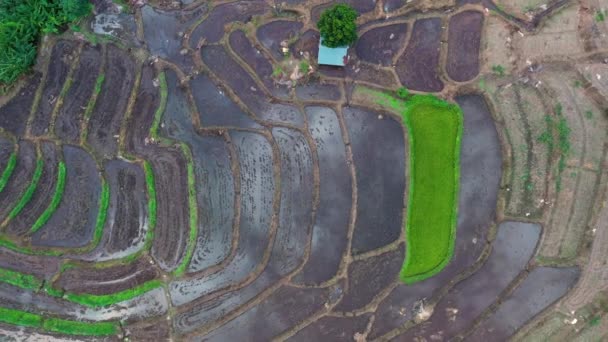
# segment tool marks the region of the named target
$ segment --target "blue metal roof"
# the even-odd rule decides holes
[[[345,66],[344,58],[347,54],[348,46],[337,47],[335,48],[330,48],[322,45],[322,37],[319,43],[318,64],[321,65]]]

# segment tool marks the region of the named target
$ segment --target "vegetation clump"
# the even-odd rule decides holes
[[[338,4],[323,12],[317,24],[321,36],[323,40],[322,45],[332,48],[349,45],[353,43],[357,38],[357,33],[356,20],[358,13],[351,6],[344,4]]]
[[[36,56],[36,46],[41,34],[58,33],[70,23],[74,22],[90,13],[93,6],[87,0],[0,0],[0,62],[0,84],[11,84],[34,63]]]

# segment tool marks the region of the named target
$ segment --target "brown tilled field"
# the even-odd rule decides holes
[[[608,339],[608,54],[608,3],[602,0],[342,0],[238,0],[124,1],[94,0],[95,12],[80,23],[80,28],[41,39],[36,66],[0,96],[0,340],[203,341],[591,341]],[[439,274],[409,285],[398,276],[409,248],[405,231],[412,181],[412,138],[401,114],[408,103],[398,98],[428,93],[459,106],[463,113],[455,242],[452,259]],[[315,22],[334,2],[347,3],[357,11],[358,39],[349,49],[345,67],[317,65],[319,33]]]

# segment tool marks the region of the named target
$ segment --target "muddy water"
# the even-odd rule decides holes
[[[357,107],[344,107],[343,112],[352,148],[357,178],[358,199],[357,204],[357,217],[352,244],[352,253],[356,254],[382,247],[394,241],[399,237],[403,227],[403,215],[405,191],[405,160],[406,156],[404,132],[401,123],[389,116],[383,116],[379,120],[379,114]]]
[[[271,222],[273,212],[274,192],[275,187],[274,180],[272,147],[269,141],[262,135],[248,132],[231,131],[230,135],[236,150],[240,165],[240,177],[242,200],[237,252],[227,265],[216,273],[187,280],[178,280],[170,283],[170,291],[173,305],[181,305],[227,286],[234,285],[242,281],[261,264],[265,250],[269,247]]]
[[[496,301],[500,293],[524,270],[534,251],[541,232],[540,226],[535,224],[516,222],[504,222],[499,227],[498,233],[493,245],[493,249],[486,263],[473,275],[457,285],[442,299],[434,309],[434,313],[429,322],[408,331],[399,337],[408,340],[416,338],[431,339],[431,336],[441,331],[444,338],[450,339],[467,327],[488,307]]]
[[[505,340],[530,319],[564,295],[577,282],[580,271],[577,267],[565,268],[538,267],[533,270],[524,281],[499,307],[495,313],[488,317],[472,335],[467,338],[471,341],[490,341]]]
[[[448,31],[449,32],[446,70],[448,74],[454,81],[463,82],[473,79],[479,72],[479,54],[481,39],[481,33],[483,25],[483,13],[476,11],[465,11],[455,15],[450,19]]]
[[[340,127],[336,113],[332,109],[325,107],[307,107],[306,111],[308,116],[309,130],[316,145],[319,162],[320,182],[320,201],[312,236],[311,254],[307,263],[300,274],[294,279],[298,282],[307,283],[319,283],[330,279],[336,272],[340,263],[345,249],[352,201],[352,182],[346,160],[345,146],[342,139]]]

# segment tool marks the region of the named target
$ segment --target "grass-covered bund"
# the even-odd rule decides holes
[[[406,258],[400,274],[401,279],[406,283],[411,283],[428,278],[442,270],[449,262],[453,254],[457,217],[459,181],[460,150],[463,121],[462,113],[457,105],[447,103],[432,96],[418,96],[413,97],[408,103],[402,115],[407,127],[409,139],[410,181],[406,227]]]
[[[430,95],[410,95],[406,93],[397,98],[380,91],[361,87],[355,91],[366,97],[370,97],[377,104],[401,116],[407,128],[409,144],[409,182],[408,205],[405,231],[406,235],[406,256],[400,275],[402,281],[409,284],[426,279],[440,272],[449,262],[453,253],[456,231],[460,169],[460,152],[463,123],[463,116],[459,107]]]

